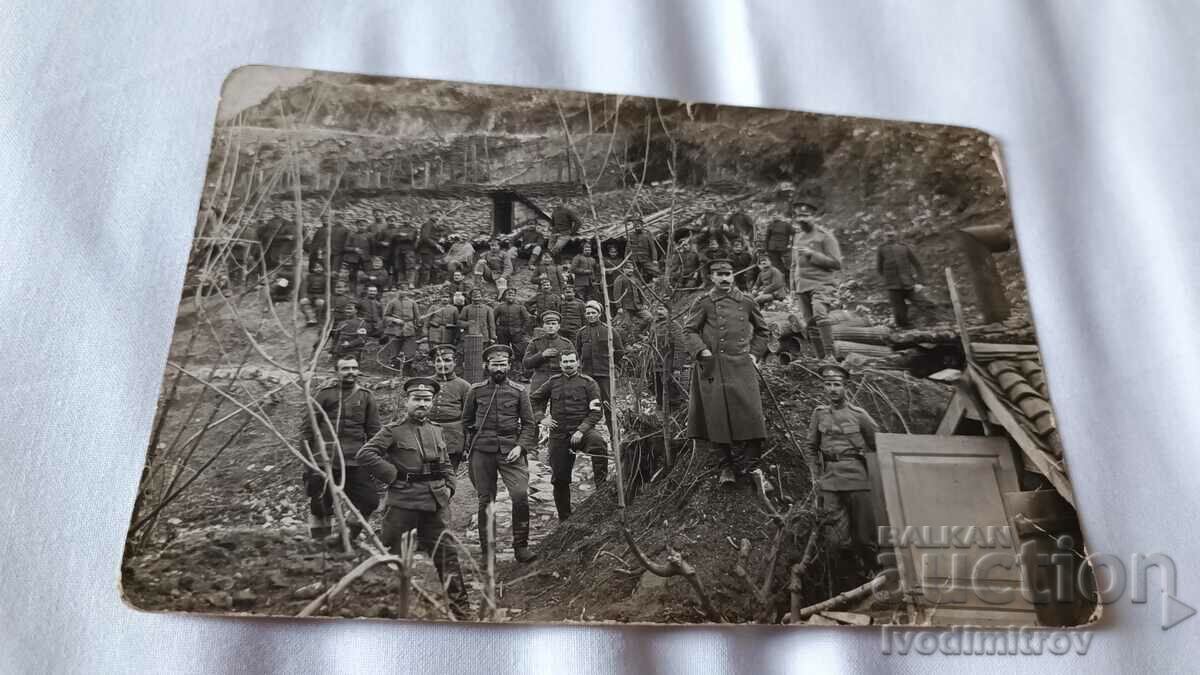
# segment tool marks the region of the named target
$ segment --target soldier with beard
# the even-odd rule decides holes
[[[529,473],[526,449],[534,447],[538,438],[528,394],[524,387],[508,379],[512,349],[505,345],[493,345],[482,353],[489,379],[472,385],[464,401],[463,424],[469,441],[466,453],[472,483],[478,494],[478,523],[483,560],[487,561],[493,550],[492,534],[487,526],[487,508],[495,501],[498,477],[503,480],[512,504],[512,528],[515,560],[524,563],[537,557],[528,547],[529,527],[529,508],[528,495]]]
[[[516,302],[516,290],[510,288],[505,290],[502,296],[504,300],[493,309],[496,331],[496,344],[506,344],[512,348],[515,359],[519,360],[523,359],[529,342],[528,327],[532,319],[526,307]]]

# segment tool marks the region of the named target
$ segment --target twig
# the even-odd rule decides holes
[[[667,554],[666,563],[659,563],[651,560],[640,550],[630,532],[622,522],[620,529],[631,550],[645,569],[657,576],[665,578],[676,576],[683,576],[695,591],[705,615],[710,621],[723,623],[724,619],[712,604],[710,599],[704,587],[698,578],[695,568],[684,559],[681,554],[673,549],[669,544],[666,548]]]
[[[302,617],[310,616],[331,600],[339,593],[371,569],[377,565],[387,563],[394,563],[401,566],[402,570],[404,561],[400,556],[385,554],[376,554],[361,563],[339,580],[336,584],[306,605],[297,616]],[[408,577],[402,572],[402,576]]]
[[[854,589],[846,591],[828,599],[800,609],[792,614],[792,622],[796,623],[805,620],[818,613],[836,608],[866,597],[878,591],[889,581],[889,575],[882,574]],[[797,596],[793,595],[793,605],[797,604]]]

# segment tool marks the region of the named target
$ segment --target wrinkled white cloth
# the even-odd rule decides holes
[[[1178,561],[1180,599],[1200,606],[1192,564],[1200,560],[1196,448],[1200,433],[1200,353],[1193,338],[1200,323],[1200,229],[1195,222],[1200,181],[1200,65],[1195,56],[1200,4],[1145,2],[743,2],[716,0],[574,2],[321,2],[291,0],[132,3],[7,0],[0,34],[0,198],[4,244],[0,248],[0,431],[4,448],[0,481],[0,670],[7,672],[394,672],[723,672],[845,671],[961,672],[965,666],[1000,672],[1074,667],[1100,673],[1190,669],[1200,618],[1161,632],[1155,579],[1148,604],[1115,603],[1086,656],[1009,659],[882,655],[879,633],[862,630],[574,628],[399,625],[385,622],[245,620],[140,613],[123,605],[117,591],[118,567],[166,359],[208,157],[220,83],[236,66],[262,64],[644,95],[972,126],[994,133],[1003,146],[1015,220],[1049,379],[1090,549],[1121,557],[1162,551]]]

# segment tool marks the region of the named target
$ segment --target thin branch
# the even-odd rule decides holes
[[[723,623],[724,619],[713,605],[703,585],[699,580],[695,568],[684,559],[681,554],[668,545],[666,549],[667,555],[665,563],[659,563],[651,560],[641,551],[629,530],[621,523],[620,529],[628,545],[642,566],[656,576],[667,578],[675,576],[683,576],[697,595],[704,613],[709,620],[714,622]]]

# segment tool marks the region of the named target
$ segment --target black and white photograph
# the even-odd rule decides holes
[[[175,326],[125,545],[120,584],[125,601],[139,610],[198,614],[504,623],[773,624],[816,626],[1078,626],[1098,620],[1100,608],[1029,300],[1009,199],[1001,145],[984,130],[646,97],[248,66],[232,71],[222,90]]]

